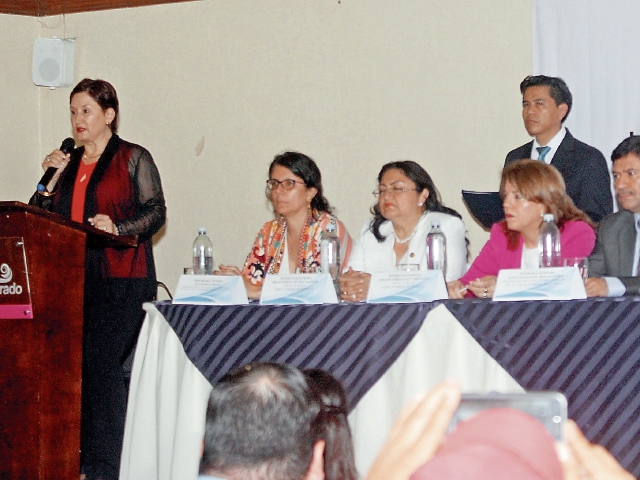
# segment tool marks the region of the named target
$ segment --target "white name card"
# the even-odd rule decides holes
[[[204,275],[182,275],[179,280],[173,300],[174,304],[224,305],[248,304],[248,298],[242,277],[238,276]]]
[[[372,273],[367,299],[367,303],[399,303],[428,302],[448,298],[447,290],[442,271],[438,270],[424,270],[426,271],[406,272]]]
[[[573,267],[554,267],[552,268],[528,269],[506,269],[499,272],[497,279],[495,293],[493,299],[495,301],[549,300],[559,300],[586,299],[586,293],[583,280],[578,269]]]
[[[260,304],[272,305],[311,304],[338,303],[336,292],[331,278],[329,274],[292,274],[288,275],[266,275],[261,291]]]

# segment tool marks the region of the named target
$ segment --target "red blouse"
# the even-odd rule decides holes
[[[71,209],[71,219],[82,224],[84,221],[84,210],[87,186],[94,170],[97,164],[97,162],[87,165],[81,159],[78,172],[75,181]]]

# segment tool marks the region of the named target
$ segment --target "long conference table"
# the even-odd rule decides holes
[[[640,477],[640,297],[567,301],[497,302],[486,300],[468,300],[407,304],[352,304],[277,306],[246,305],[236,306],[171,305],[168,301],[145,304],[147,314],[137,346],[131,381],[120,479],[192,480],[197,477],[207,402],[212,385],[231,369],[255,361],[287,362],[302,368],[327,369],[344,383],[352,408],[349,418],[353,433],[357,467],[362,476],[367,472],[404,402],[448,378],[460,379],[464,392],[555,390],[566,394],[570,414],[591,440],[607,447],[627,470]]]

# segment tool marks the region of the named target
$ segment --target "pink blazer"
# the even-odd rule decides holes
[[[502,223],[497,223],[492,226],[490,238],[484,246],[466,274],[459,280],[465,285],[471,281],[486,276],[496,276],[501,269],[514,268],[520,268],[524,241],[521,235],[516,250],[507,249],[507,238],[502,229]],[[561,238],[561,249],[562,259],[569,257],[588,257],[594,248],[596,236],[593,228],[583,221],[568,221],[560,228]]]

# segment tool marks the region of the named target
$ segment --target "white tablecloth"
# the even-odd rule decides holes
[[[147,315],[139,337],[132,373],[120,475],[121,480],[157,479],[162,480],[196,480],[201,452],[207,402],[212,386],[186,356],[180,340],[153,304],[144,304]],[[402,405],[417,393],[427,390],[442,380],[457,377],[466,392],[521,392],[522,388],[488,355],[448,311],[442,304],[430,312],[418,332],[392,366],[366,394],[349,416],[355,447],[356,462],[359,472],[363,475],[367,472]]]

